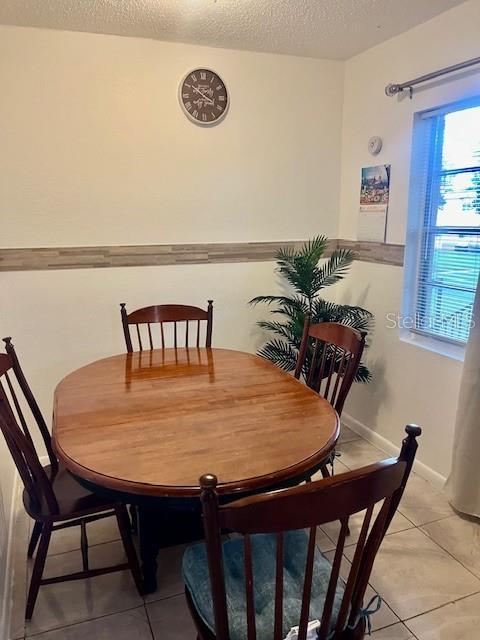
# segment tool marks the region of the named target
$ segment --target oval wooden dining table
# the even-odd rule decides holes
[[[156,555],[161,544],[157,539],[162,529],[169,528],[169,519],[162,518],[161,525],[154,526],[152,513],[167,505],[199,511],[199,477],[205,473],[214,473],[219,479],[218,491],[224,499],[298,482],[316,470],[332,451],[339,434],[339,419],[331,405],[313,391],[268,361],[253,354],[224,349],[178,348],[121,354],[94,362],[66,376],[55,389],[52,440],[57,456],[69,471],[84,485],[130,503],[138,504],[140,513],[140,548],[147,592],[155,589]]]

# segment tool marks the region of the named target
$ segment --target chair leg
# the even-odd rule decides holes
[[[144,595],[144,587],[137,556],[133,543],[131,535],[130,521],[125,505],[117,505],[115,508],[115,512],[123,544],[131,572],[138,591],[140,595]]]
[[[46,559],[53,525],[50,523],[44,523],[42,529],[39,545],[34,564],[27,600],[26,612],[25,616],[27,620],[31,619],[40,586]]]
[[[88,547],[88,539],[86,529],[86,524],[84,519],[80,520],[81,534],[81,549],[83,570],[88,572],[89,568]]]
[[[131,526],[131,530],[135,535],[138,531],[138,513],[137,506],[132,504],[129,508],[130,514]]]
[[[39,539],[42,532],[42,522],[35,521],[28,548],[28,553],[27,551],[28,558],[32,558],[35,552],[36,547]]]
[[[327,464],[322,464],[321,468],[320,468],[323,478],[327,478],[331,477],[331,475],[326,465]]]

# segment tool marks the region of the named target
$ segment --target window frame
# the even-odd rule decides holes
[[[458,168],[449,170],[442,169],[444,120],[438,117],[446,114],[480,106],[480,95],[472,98],[415,113],[414,118],[409,197],[409,206],[405,252],[405,276],[403,298],[403,316],[409,318],[409,329],[400,327],[401,339],[458,359],[463,357],[466,341],[435,333],[417,326],[418,318],[421,312],[419,306],[423,300],[426,309],[428,297],[427,289],[431,292],[433,281],[427,282],[420,274],[431,274],[434,252],[433,244],[437,235],[460,234],[480,236],[480,227],[462,226],[441,227],[436,224],[441,180],[444,175],[452,175],[469,172],[480,171],[480,166]],[[443,285],[449,290],[455,287]]]

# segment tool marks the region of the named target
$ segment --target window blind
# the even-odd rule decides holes
[[[416,288],[414,298],[414,331],[447,340],[462,343],[467,341],[471,324],[474,297],[480,270],[480,103],[474,106],[440,109],[422,114],[417,133],[423,139],[417,147],[422,157],[417,165],[420,169],[421,199],[421,223]]]

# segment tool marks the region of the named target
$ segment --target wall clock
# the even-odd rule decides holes
[[[208,69],[200,68],[192,71],[187,74],[181,83],[179,89],[179,101],[187,117],[195,123],[199,125],[207,126],[216,124],[224,118],[228,110],[229,100],[228,92],[224,83],[218,74]]]

